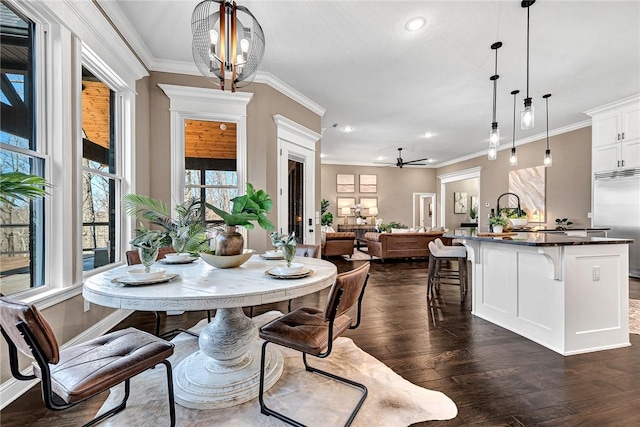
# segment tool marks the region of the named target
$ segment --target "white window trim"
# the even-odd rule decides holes
[[[77,254],[81,247],[81,237],[77,224],[80,205],[82,141],[81,132],[81,66],[91,64],[92,71],[117,92],[116,101],[120,112],[116,138],[127,153],[121,150],[120,171],[124,177],[122,192],[133,192],[135,187],[132,181],[135,161],[133,148],[135,131],[135,81],[149,74],[92,0],[68,0],[53,2],[31,2],[7,0],[9,5],[36,23],[36,58],[39,72],[35,76],[38,150],[44,150],[48,157],[44,177],[55,186],[45,201],[46,252],[45,285],[16,294],[17,298],[39,304],[54,304],[80,294],[82,285],[82,264],[77,262]],[[120,216],[120,236],[132,234],[128,223]],[[104,268],[91,271],[94,275]]]
[[[173,211],[177,204],[184,202],[185,168],[185,138],[184,134],[185,120],[190,119],[208,121],[222,121],[237,124],[237,138],[236,169],[238,180],[238,194],[245,194],[247,167],[247,106],[253,97],[253,93],[245,92],[227,92],[213,89],[161,84],[157,84],[170,100],[171,169],[171,206]]]

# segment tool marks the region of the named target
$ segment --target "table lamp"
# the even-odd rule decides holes
[[[375,224],[376,219],[374,218],[378,215],[378,211],[377,207],[374,206],[369,208],[369,213],[373,218],[373,224]]]
[[[350,215],[351,209],[348,207],[342,207],[341,210],[341,215],[345,216],[344,217],[344,223],[345,225],[348,224],[348,216]]]

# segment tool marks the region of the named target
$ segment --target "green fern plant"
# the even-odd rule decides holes
[[[45,196],[47,193],[46,189],[52,187],[45,179],[39,176],[27,174],[15,171],[13,172],[0,173],[0,202],[13,206],[17,206],[18,201],[26,202],[36,198]]]

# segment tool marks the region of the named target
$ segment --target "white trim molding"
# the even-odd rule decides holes
[[[321,135],[281,115],[274,115],[273,118],[277,128],[277,138],[283,139],[307,149],[316,152],[315,143],[320,140]]]
[[[445,226],[446,206],[446,184],[448,183],[465,180],[467,179],[478,178],[478,200],[481,200],[481,175],[482,165],[477,167],[471,168],[459,171],[452,172],[440,175],[437,178],[441,181],[440,188],[441,203],[440,207],[441,213],[439,218],[440,226]]]
[[[247,92],[231,92],[214,89],[182,86],[163,84],[157,84],[170,100],[171,168],[171,179],[172,211],[184,199],[184,178],[185,162],[184,155],[185,149],[184,128],[186,119],[234,122],[237,126],[237,158],[238,190],[240,194],[244,194],[247,170],[247,106],[253,97],[253,93]]]

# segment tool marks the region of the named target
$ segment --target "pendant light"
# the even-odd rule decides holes
[[[497,95],[497,81],[500,77],[497,73],[497,65],[498,49],[502,46],[502,42],[497,42],[491,45],[491,49],[495,50],[495,70],[494,75],[489,78],[493,83],[493,118],[491,126],[491,130],[489,136],[489,143],[488,160],[495,160],[497,156],[497,148],[499,145],[499,131],[496,117]]]
[[[221,90],[225,90],[225,80],[231,80],[231,92],[252,82],[263,57],[265,49],[265,40],[262,27],[250,11],[245,7],[237,5],[235,1],[223,0],[204,0],[196,6],[192,14],[192,51],[194,62],[203,75],[210,78]]]
[[[530,6],[534,4],[536,0],[523,0],[520,7],[527,8],[527,49],[526,56],[527,60],[526,71],[526,97],[524,100],[524,108],[521,112],[521,129],[525,130],[534,128],[534,108],[532,104],[532,100],[529,94],[529,12]]]
[[[546,103],[546,123],[547,127],[546,134],[546,149],[543,162],[544,166],[548,167],[552,166],[552,160],[551,151],[549,147],[549,126],[548,103],[548,99],[552,94],[547,94],[543,96]]]
[[[513,95],[513,106],[514,104],[513,111],[513,135],[511,153],[509,162],[511,166],[517,166],[517,154],[515,144],[516,122],[516,97],[520,90],[515,90],[510,93]]]

